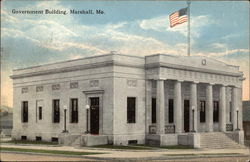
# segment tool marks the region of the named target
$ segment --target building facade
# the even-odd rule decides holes
[[[243,134],[242,123],[242,89],[243,73],[239,71],[239,67],[226,64],[210,58],[194,56],[189,57],[158,54],[144,57],[140,57],[116,54],[103,55],[27,68],[14,70],[11,77],[13,81],[14,109],[14,119],[12,137],[16,139],[44,140],[49,141],[59,139],[63,144],[67,141],[74,143],[78,142],[82,145],[87,145],[109,143],[126,145],[135,143],[144,144],[142,143],[165,145],[187,144],[200,147],[203,134],[214,132],[223,132],[239,143],[242,143]],[[61,133],[65,129],[64,118],[65,120],[64,108],[66,112],[66,129],[69,133]],[[101,141],[96,143],[91,141]]]

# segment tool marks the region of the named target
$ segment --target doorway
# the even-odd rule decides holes
[[[190,105],[189,100],[184,100],[184,130],[185,132],[189,132],[190,130],[190,125],[189,124],[190,118],[189,114],[191,113],[189,113]]]
[[[90,100],[90,133],[93,134],[98,135],[99,133],[99,97],[91,97]]]

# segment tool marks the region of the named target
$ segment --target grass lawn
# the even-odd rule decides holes
[[[154,149],[193,149],[193,148],[189,146],[179,145],[164,146],[156,146],[142,145],[138,145],[138,146],[151,148]]]
[[[133,150],[148,150],[153,148],[144,147],[144,146],[131,145],[127,146],[119,145],[99,145],[97,146],[91,146],[89,147],[96,148],[101,148],[114,149],[118,149]]]
[[[170,146],[157,146],[141,145],[130,145],[126,146],[118,145],[100,145],[98,146],[92,146],[90,147],[96,148],[100,148],[115,149],[120,149],[135,150],[145,150],[160,149],[193,149],[192,147],[180,145]]]
[[[21,140],[13,140],[9,141],[1,141],[1,143],[6,143],[21,144],[35,144],[50,145],[58,145],[58,143],[56,142],[51,142],[39,141],[35,141]]]
[[[53,150],[49,150],[35,149],[31,149],[15,148],[3,147],[2,146],[1,151],[8,151],[23,152],[38,153],[54,154],[72,155],[88,155],[101,154],[103,153],[89,152],[85,152],[69,151],[65,151]]]

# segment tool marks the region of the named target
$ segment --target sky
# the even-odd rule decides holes
[[[1,3],[1,105],[12,106],[13,94],[13,82],[9,77],[14,69],[79,58],[88,56],[108,54],[111,50],[123,54],[142,56],[159,53],[174,55],[187,55],[187,22],[172,28],[169,25],[169,15],[174,12],[187,6],[186,1],[84,1],[74,0],[52,1],[41,1],[21,0],[17,1],[3,0]],[[249,2],[245,1],[192,1],[190,11],[191,17],[191,55],[196,56],[204,56],[213,58],[229,64],[240,66],[240,70],[243,72],[246,79],[243,83],[243,100],[249,100]],[[13,9],[22,11],[27,10],[66,10],[68,14],[44,14],[40,15],[36,14],[12,14]],[[96,14],[90,15],[78,14],[69,14],[71,9],[78,10],[102,10],[105,14]]]

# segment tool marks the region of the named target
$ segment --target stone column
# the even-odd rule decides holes
[[[243,130],[243,118],[242,114],[243,116],[242,111],[242,88],[238,88],[238,109],[239,113],[238,111],[239,123],[239,129],[242,130]]]
[[[198,111],[197,104],[197,83],[191,83],[190,87],[191,99],[190,114],[190,131],[194,130],[195,131],[197,132],[198,131],[197,127],[198,129],[197,114],[197,109]],[[193,118],[193,114],[192,109],[194,106],[194,120]],[[193,129],[193,125],[194,123],[194,127]]]
[[[177,133],[181,133],[183,129],[183,122],[182,107],[181,90],[181,83],[180,81],[176,81],[174,87],[174,115],[175,131]]]
[[[157,88],[156,92],[157,90],[156,99],[156,116],[157,134],[165,134],[165,105],[164,88],[164,80],[157,80]]]
[[[229,93],[230,91],[230,87],[228,86],[225,87],[226,95],[226,123],[230,123],[230,103],[231,99],[230,101],[231,94]]]
[[[152,105],[152,80],[146,80],[146,126],[145,124],[146,128],[146,134],[150,133],[149,132],[149,126],[151,123],[151,119],[152,111],[151,113]]]
[[[219,127],[220,131],[225,132],[226,130],[226,96],[225,89],[226,89],[224,85],[223,84],[220,88],[220,92],[219,105]]]
[[[212,132],[213,130],[213,95],[212,84],[208,84],[206,88],[206,126],[207,132]]]
[[[231,100],[232,106],[232,110],[231,115],[232,113],[232,119],[233,129],[236,130],[237,128],[237,111],[236,113],[237,109],[237,105],[238,107],[237,102],[237,87],[232,87]]]

